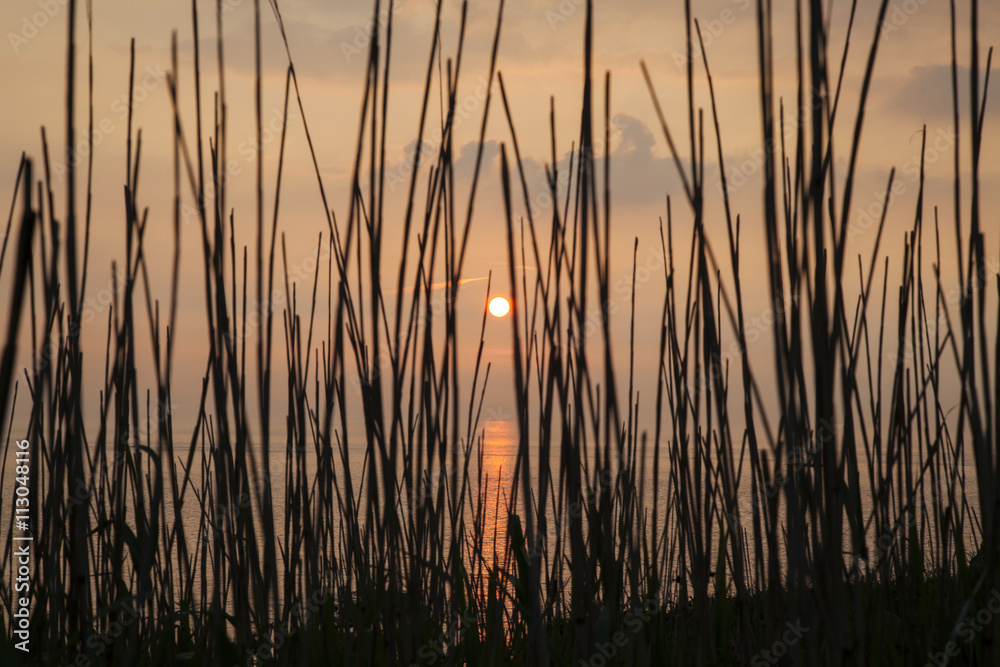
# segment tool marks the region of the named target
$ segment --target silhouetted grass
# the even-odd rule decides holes
[[[221,4],[216,4],[218,78],[213,127],[203,128],[198,2],[192,2],[194,65],[190,84],[178,69],[176,38],[168,84],[174,112],[174,238],[169,314],[152,295],[144,244],[148,212],[139,199],[141,136],[128,121],[124,272],[114,266],[99,421],[83,423],[84,361],[79,341],[91,229],[92,161],[88,165],[82,261],[74,201],[74,0],[69,0],[66,215],[57,217],[43,130],[44,176],[22,155],[7,230],[18,220],[16,244],[0,253],[12,287],[0,376],[0,422],[10,455],[11,412],[18,396],[30,403],[31,503],[35,552],[31,660],[44,664],[815,664],[922,664],[957,642],[956,664],[999,664],[996,623],[968,624],[997,592],[1000,335],[985,256],[979,178],[987,85],[980,86],[977,1],[970,1],[970,168],[955,145],[954,226],[961,298],[957,314],[945,298],[938,209],[925,219],[923,160],[917,208],[897,267],[881,254],[884,212],[870,258],[857,257],[860,295],[849,295],[851,198],[881,31],[850,23],[836,70],[827,10],[819,0],[796,3],[797,109],[811,109],[786,148],[784,102],[775,103],[771,2],[756,3],[759,100],[765,156],[761,192],[774,369],[766,373],[748,351],[744,279],[750,275],[739,214],[732,210],[715,90],[699,26],[687,1],[686,133],[671,134],[656,93],[656,74],[641,66],[684,192],[680,209],[669,199],[660,225],[665,283],[652,434],[641,429],[636,383],[634,286],[626,373],[609,317],[612,217],[609,153],[594,154],[595,133],[610,138],[610,72],[595,89],[592,2],[586,4],[583,95],[567,185],[562,190],[553,100],[551,114],[550,209],[536,217],[497,58],[505,3],[499,2],[488,80],[498,79],[509,138],[500,158],[511,301],[517,452],[515,469],[494,480],[483,470],[482,401],[490,372],[480,339],[469,386],[460,385],[458,314],[479,304],[458,302],[493,96],[485,98],[468,201],[457,200],[453,138],[468,8],[463,1],[456,53],[441,53],[441,5],[436,11],[403,220],[385,213],[385,136],[390,99],[393,1],[371,39],[346,218],[338,219],[328,202],[289,49],[283,110],[298,105],[324,208],[310,295],[291,283],[280,207],[288,124],[282,124],[275,182],[268,184],[257,153],[254,248],[239,249],[226,191],[227,117]],[[208,356],[201,388],[173,386],[182,213],[194,206],[201,243]],[[839,107],[849,40],[858,29],[873,30],[856,112]],[[715,134],[725,220],[707,219],[706,155]],[[272,389],[287,395],[284,458],[271,459]],[[260,6],[254,0],[256,146],[262,147]],[[175,425],[171,409],[177,390],[199,395],[196,423]],[[961,383],[956,417],[948,420],[941,382],[948,374]],[[954,124],[959,129],[958,40],[952,2]],[[147,327],[154,386],[144,387],[138,372]],[[432,308],[432,283],[442,275],[447,286],[443,316]],[[423,165],[427,128],[436,121],[444,137]],[[383,250],[399,239],[401,259],[395,275],[383,265]],[[849,151],[834,155],[834,128],[852,126]],[[709,86],[710,120],[693,91],[702,70]],[[247,368],[246,327],[258,315],[260,331]],[[739,368],[724,363],[723,339],[739,342]],[[18,343],[31,340],[32,368],[17,369]],[[594,302],[604,315],[594,339],[584,336]],[[677,216],[693,222],[691,238],[674,239]],[[750,485],[755,511],[741,514],[739,490]],[[194,126],[179,111],[193,85]],[[269,303],[276,281],[288,306],[279,312]],[[933,252],[934,282],[924,281],[924,251]],[[6,629],[2,660],[20,659]],[[437,122],[429,106],[437,90],[446,103]],[[3,568],[11,564],[12,530],[7,529]],[[363,475],[351,457],[364,441]],[[725,221],[726,242],[706,231]],[[271,10],[288,46],[278,3]],[[273,210],[265,210],[263,193],[273,187]],[[363,414],[364,433],[348,428]]]

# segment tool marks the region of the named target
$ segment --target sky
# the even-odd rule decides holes
[[[172,247],[172,111],[166,78],[171,69],[171,38],[177,37],[179,104],[189,137],[195,124],[191,3],[174,0],[93,0],[94,218],[85,314],[95,323],[83,331],[83,344],[95,386],[101,382],[113,260],[122,266],[125,250],[124,184],[130,40],[135,39],[134,131],[143,131],[138,200],[149,209],[148,264],[155,299],[168,300]],[[663,286],[659,223],[671,195],[677,238],[688,238],[691,226],[676,173],[638,64],[646,62],[671,128],[686,137],[684,3],[624,0],[595,3],[595,73],[611,72],[611,132],[610,149],[612,196],[612,326],[627,341],[632,248],[637,241],[636,344],[639,358],[656,353]],[[955,141],[951,106],[949,6],[940,0],[890,0],[866,115],[853,205],[850,253],[869,254],[890,168],[896,167],[898,181],[882,245],[897,270],[903,236],[913,221],[922,128],[927,130],[927,204],[940,207],[942,228],[951,229],[952,152]],[[346,219],[372,17],[371,4],[345,1],[282,0],[279,4],[323,183],[335,213]],[[564,173],[571,142],[578,136],[585,6],[580,0],[508,0],[505,6],[498,58],[532,195],[543,193],[544,169],[550,163],[549,104],[554,99],[558,157]],[[0,194],[10,199],[22,150],[40,164],[42,126],[48,139],[57,217],[65,210],[65,93],[68,0],[6,0],[0,7],[0,81],[3,128],[0,140]],[[713,75],[734,209],[742,218],[748,320],[758,316],[762,333],[768,329],[761,194],[761,137],[757,84],[755,3],[750,0],[694,0],[692,13],[699,21]],[[267,219],[272,211],[288,58],[269,2],[262,2],[264,141],[258,148],[254,136],[254,1],[222,0],[228,138],[229,192],[238,248],[255,244],[255,159],[263,152]],[[434,17],[432,0],[401,0],[394,5],[390,106],[387,128],[387,267],[399,261],[401,226]],[[462,289],[462,350],[472,367],[487,278],[492,271],[494,294],[509,291],[498,148],[511,140],[495,81]],[[279,221],[293,280],[309,290],[319,235],[326,239],[327,223],[303,129],[303,112],[291,106]],[[455,129],[459,202],[466,200],[484,107],[498,2],[470,2],[458,97],[463,113]],[[193,418],[207,351],[198,223],[188,214],[183,227],[176,386],[192,388],[175,399],[174,414]],[[857,10],[836,134],[841,149],[835,167],[843,175],[870,38],[875,29],[876,3],[861,1]],[[1000,105],[993,94],[987,105],[981,178],[987,258],[1000,268],[1000,147]],[[485,360],[494,364],[484,411],[500,418],[513,417],[509,322],[492,319],[487,326]],[[795,100],[793,2],[775,0],[775,85],[791,117]],[[212,126],[212,99],[219,87],[214,3],[198,0],[203,122]],[[725,233],[714,139],[707,141],[708,227],[723,248]],[[77,137],[86,129],[86,27],[79,3]],[[984,51],[1000,39],[1000,3],[982,2],[979,37]],[[442,8],[442,50],[455,55],[461,3],[447,0]],[[832,1],[831,51],[839,63],[851,3]],[[959,2],[961,90],[968,91],[968,7]],[[701,60],[696,63],[696,105],[711,113]],[[637,387],[652,398],[656,371],[640,367]],[[954,245],[942,249],[944,274],[954,270]],[[750,354],[767,366],[770,345],[761,341]],[[968,170],[969,127],[962,127],[963,169]],[[434,123],[440,111],[437,86],[430,107]],[[616,348],[619,369],[626,369],[626,352]],[[284,354],[279,325],[275,356]],[[0,291],[7,299],[9,279],[2,276]],[[75,153],[86,166],[86,142]],[[684,139],[678,143],[683,158],[691,153]],[[598,76],[597,97],[603,99],[603,76]],[[97,391],[87,395],[94,410]]]

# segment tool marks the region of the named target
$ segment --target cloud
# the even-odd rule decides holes
[[[662,201],[667,194],[678,194],[681,190],[675,166],[670,158],[657,156],[654,152],[657,142],[655,135],[645,123],[638,119],[620,112],[613,119],[619,143],[611,152],[611,185],[614,200],[630,205],[639,205]]]
[[[886,112],[896,113],[928,123],[951,122],[953,111],[951,64],[935,64],[918,66],[911,69],[908,76],[886,103]],[[958,81],[959,109],[963,119],[967,116],[969,105],[969,85],[970,73],[968,67],[959,66],[957,70]],[[1000,114],[1000,107],[987,101],[986,114],[994,117]],[[980,104],[982,97],[982,90],[980,90]]]

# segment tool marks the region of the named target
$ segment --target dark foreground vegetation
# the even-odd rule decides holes
[[[552,124],[549,207],[533,207],[496,54],[504,13],[500,0],[489,77],[501,85],[484,100],[481,137],[491,108],[510,130],[501,155],[501,184],[480,183],[478,158],[468,199],[456,194],[452,134],[465,41],[451,55],[439,52],[440,6],[429,46],[423,107],[413,120],[420,139],[402,220],[383,215],[385,121],[390,97],[393,9],[377,2],[372,17],[387,17],[371,40],[350,202],[335,216],[313,158],[328,227],[319,242],[312,294],[290,291],[280,206],[282,167],[271,184],[258,165],[256,209],[231,212],[226,204],[226,94],[221,66],[214,101],[195,93],[213,76],[196,46],[206,24],[222,28],[222,3],[207,21],[193,2],[195,72],[168,78],[176,119],[173,285],[149,285],[144,240],[147,214],[140,197],[141,136],[129,120],[125,258],[107,323],[106,370],[79,345],[91,243],[91,164],[76,165],[68,148],[65,201],[52,192],[48,153],[21,162],[0,270],[10,273],[0,383],[0,422],[11,462],[11,414],[29,402],[34,553],[30,655],[17,652],[7,615],[0,660],[79,665],[535,664],[1000,664],[997,469],[1000,458],[1000,346],[995,271],[986,263],[978,178],[986,98],[975,0],[970,32],[952,24],[955,126],[969,128],[954,148],[954,207],[938,209],[920,196],[899,266],[883,261],[882,216],[873,253],[861,258],[851,246],[852,198],[865,109],[879,48],[879,25],[849,25],[844,43],[831,42],[826,2],[802,0],[790,25],[799,69],[797,100],[780,102],[773,91],[771,2],[755,5],[763,147],[761,229],[768,255],[752,262],[739,250],[749,228],[730,207],[725,165],[721,191],[706,184],[706,168],[725,155],[714,98],[694,100],[694,80],[712,80],[697,21],[688,18],[687,81],[688,128],[662,128],[684,187],[661,220],[664,287],[657,392],[642,405],[655,416],[655,430],[639,429],[633,358],[613,358],[613,342],[633,331],[611,330],[606,316],[586,342],[587,312],[609,299],[612,215],[608,157],[594,154],[595,137],[609,136],[609,76],[591,72],[593,24],[587,1],[582,104],[567,179],[558,172],[568,133]],[[514,294],[512,318],[519,452],[516,469],[502,481],[482,475],[481,407],[489,366],[458,355],[457,320],[459,291],[449,288],[443,315],[431,308],[431,282],[462,278],[477,189],[501,186],[505,201],[510,275],[494,276]],[[181,217],[193,209],[201,240],[209,350],[202,387],[173,386]],[[769,330],[774,370],[747,355],[743,278],[764,273],[777,323]],[[856,110],[840,102],[847,49],[868,52]],[[179,390],[201,397],[197,422],[176,424],[170,410]],[[958,54],[971,53],[969,118],[959,119]],[[284,109],[297,108],[313,147],[289,50]],[[259,22],[282,19],[274,0],[257,14],[257,128],[261,134]],[[285,426],[287,453],[275,461],[259,437]],[[941,240],[958,241],[957,275],[942,275]],[[101,418],[83,423],[82,393],[101,391]],[[354,476],[346,442],[366,442],[365,473]],[[792,107],[807,110],[787,147],[781,127]],[[73,123],[79,93],[68,84],[68,146],[81,135]],[[382,266],[383,249],[398,242],[404,259],[397,268]],[[153,383],[143,383],[137,356],[152,348]],[[835,154],[832,129],[844,125],[854,141]],[[750,485],[758,511],[740,511],[737,491]],[[705,219],[706,198],[723,198],[724,218]],[[198,118],[182,118],[180,98],[197,94]],[[13,529],[6,529],[2,571],[12,572]],[[256,244],[236,248],[236,226],[255,230]],[[248,314],[260,317],[255,344],[244,345]],[[90,13],[73,0],[66,6],[71,27]],[[259,308],[283,285],[287,308]],[[288,415],[273,415],[274,391],[287,395]],[[473,364],[473,385],[459,387],[459,365]],[[723,340],[739,342],[735,363],[724,363]],[[69,30],[69,82],[80,66]],[[657,72],[643,69],[658,112]],[[274,497],[269,475],[283,478],[283,497]],[[216,108],[214,126],[202,127],[203,108]],[[284,126],[276,150],[283,156],[292,128]],[[13,586],[2,590],[4,606],[13,610]],[[201,508],[198,522],[183,519],[190,507]],[[674,234],[681,218],[692,235]],[[349,428],[360,411],[365,428]]]

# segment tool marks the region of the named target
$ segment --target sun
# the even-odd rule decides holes
[[[509,312],[511,307],[509,301],[503,297],[495,297],[490,302],[488,307],[491,314],[496,317],[500,318],[506,316]]]

